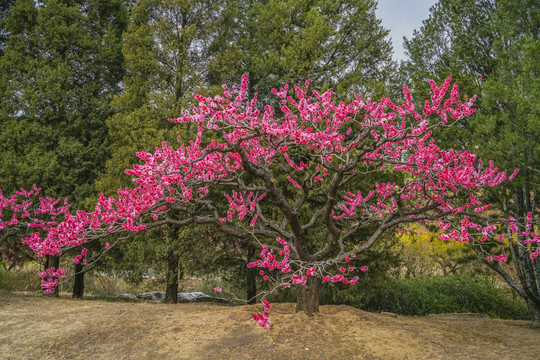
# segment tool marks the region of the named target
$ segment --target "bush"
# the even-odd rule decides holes
[[[392,279],[380,284],[362,297],[361,308],[368,311],[383,311],[406,315],[422,315],[446,313],[479,313],[499,318],[510,319],[528,319],[526,304],[519,298],[514,297],[510,292],[495,287],[487,277],[475,277],[468,275],[456,275],[444,277],[420,277],[409,279]]]
[[[6,270],[4,270],[3,265],[1,260],[0,262],[0,290],[5,290],[9,291],[12,290],[12,285],[11,279],[10,279]]]
[[[40,279],[38,275],[39,271],[39,265],[35,264],[27,264],[21,268],[16,268],[8,271],[3,268],[1,263],[0,265],[0,290],[11,291],[31,292],[38,291],[42,291],[40,284]]]

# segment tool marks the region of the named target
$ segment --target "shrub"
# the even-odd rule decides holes
[[[521,299],[514,296],[508,291],[495,287],[488,277],[475,277],[468,275],[455,275],[444,277],[420,277],[409,279],[392,279],[380,284],[361,298],[361,308],[368,311],[384,311],[407,315],[422,315],[446,313],[477,313],[486,314],[492,317],[508,319],[528,319],[527,306]]]

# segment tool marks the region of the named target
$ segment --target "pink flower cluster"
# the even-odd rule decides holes
[[[265,268],[271,271],[277,269],[283,273],[287,273],[291,271],[289,263],[290,255],[290,248],[286,241],[280,238],[278,238],[275,240],[283,246],[283,250],[278,250],[278,255],[282,257],[282,258],[279,262],[273,249],[268,250],[268,246],[263,246],[260,255],[261,259],[255,261],[247,264],[248,268],[258,267],[261,268]],[[268,280],[271,278],[269,276],[264,274],[264,271],[260,274],[263,275],[264,280]]]
[[[269,331],[272,331],[271,322],[269,318],[269,314],[266,310],[265,312],[260,312],[253,314],[252,318],[258,325],[262,327],[266,327]]]
[[[60,268],[57,270],[53,267],[39,273],[39,276],[45,280],[41,280],[41,285],[44,290],[44,294],[50,294],[55,292],[55,289],[58,285],[58,278],[63,277],[66,273],[64,268]]]
[[[235,219],[233,217],[237,212],[237,217],[239,221],[242,221],[246,215],[250,214],[254,214],[256,206],[260,201],[266,197],[266,192],[257,197],[254,196],[255,193],[253,191],[249,192],[245,191],[241,192],[232,191],[232,195],[224,194],[225,197],[228,201],[229,205],[229,209],[227,212],[227,221],[231,222]],[[251,217],[250,227],[254,227],[259,214],[256,214]],[[225,222],[226,220],[222,217],[219,222]]]

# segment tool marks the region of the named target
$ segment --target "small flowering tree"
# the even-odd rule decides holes
[[[405,101],[396,105],[386,97],[377,102],[357,97],[350,103],[333,101],[331,90],[321,94],[316,91],[308,92],[309,82],[290,93],[288,86],[272,92],[281,102],[280,108],[257,106],[257,96],[247,99],[248,78],[244,75],[240,88],[224,89],[223,96],[208,98],[197,95],[198,106],[171,121],[178,123],[196,123],[199,131],[194,139],[175,148],[164,143],[152,153],[137,153],[142,162],[127,171],[137,185],[132,189],[119,189],[117,198],[100,196],[93,213],[62,211],[63,222],[45,223],[30,219],[27,226],[41,226],[43,231],[28,236],[24,241],[39,255],[57,253],[67,247],[77,246],[112,233],[138,231],[165,224],[208,224],[249,246],[260,250],[260,259],[250,263],[267,280],[274,279],[286,287],[298,285],[297,310],[312,314],[318,311],[318,290],[321,282],[338,282],[354,285],[368,266],[352,267],[352,259],[369,249],[384,233],[404,224],[430,222],[441,227],[440,240],[478,243],[494,261],[506,262],[506,255],[499,248],[486,245],[494,239],[504,240],[504,228],[497,229],[498,222],[484,215],[489,206],[480,200],[479,194],[485,187],[494,187],[517,175],[517,170],[509,177],[490,162],[486,164],[470,151],[442,150],[431,137],[433,128],[447,126],[474,113],[473,100],[460,101],[458,86],[453,84],[449,95],[451,80],[447,79],[441,88],[431,81],[432,95],[420,110],[413,102],[408,88],[404,87]],[[527,242],[520,245],[534,258],[539,254],[539,239],[529,226],[526,231]],[[269,304],[264,300],[265,312],[253,315],[258,324],[270,328],[268,317]],[[83,261],[83,253],[75,260]],[[512,229],[512,219],[506,219]]]

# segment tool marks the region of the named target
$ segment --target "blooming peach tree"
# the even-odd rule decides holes
[[[445,150],[438,147],[431,134],[434,128],[448,126],[473,113],[474,97],[466,102],[460,99],[458,86],[448,79],[439,87],[431,80],[431,97],[419,109],[413,101],[408,88],[404,85],[404,101],[397,105],[386,97],[379,101],[363,100],[357,95],[350,103],[334,101],[331,89],[322,94],[309,89],[309,84],[272,90],[280,106],[258,106],[256,93],[251,99],[247,95],[248,76],[243,76],[240,88],[224,86],[223,96],[208,98],[197,95],[198,106],[170,121],[195,124],[198,130],[195,138],[176,147],[164,143],[152,153],[142,152],[137,154],[141,162],[125,172],[133,177],[134,188],[118,189],[118,196],[108,198],[100,194],[94,212],[79,211],[72,213],[67,205],[58,207],[54,201],[41,199],[37,207],[24,199],[30,195],[24,190],[10,198],[1,197],[0,209],[11,211],[11,217],[0,224],[0,228],[25,226],[41,230],[26,236],[24,242],[39,256],[54,254],[113,233],[141,231],[149,227],[171,224],[182,225],[207,224],[248,246],[260,249],[260,258],[247,266],[258,268],[262,277],[285,287],[298,286],[297,310],[312,314],[318,311],[318,289],[321,282],[336,282],[353,285],[368,268],[366,263],[355,268],[352,260],[367,250],[386,232],[408,223],[434,223],[440,227],[440,240],[473,243],[485,250],[485,257],[503,263],[508,259],[503,248],[491,245],[514,235],[513,219],[496,220],[484,215],[491,205],[483,203],[479,195],[484,188],[496,186],[517,175],[517,169],[510,176],[468,150]],[[540,252],[539,238],[530,225],[523,232],[528,241],[522,245],[534,259]],[[263,298],[264,311],[253,316],[258,325],[270,328],[269,303]],[[44,275],[43,287],[50,290],[64,270],[52,269]],[[73,261],[85,261],[85,249]],[[50,216],[46,221],[34,214]]]

